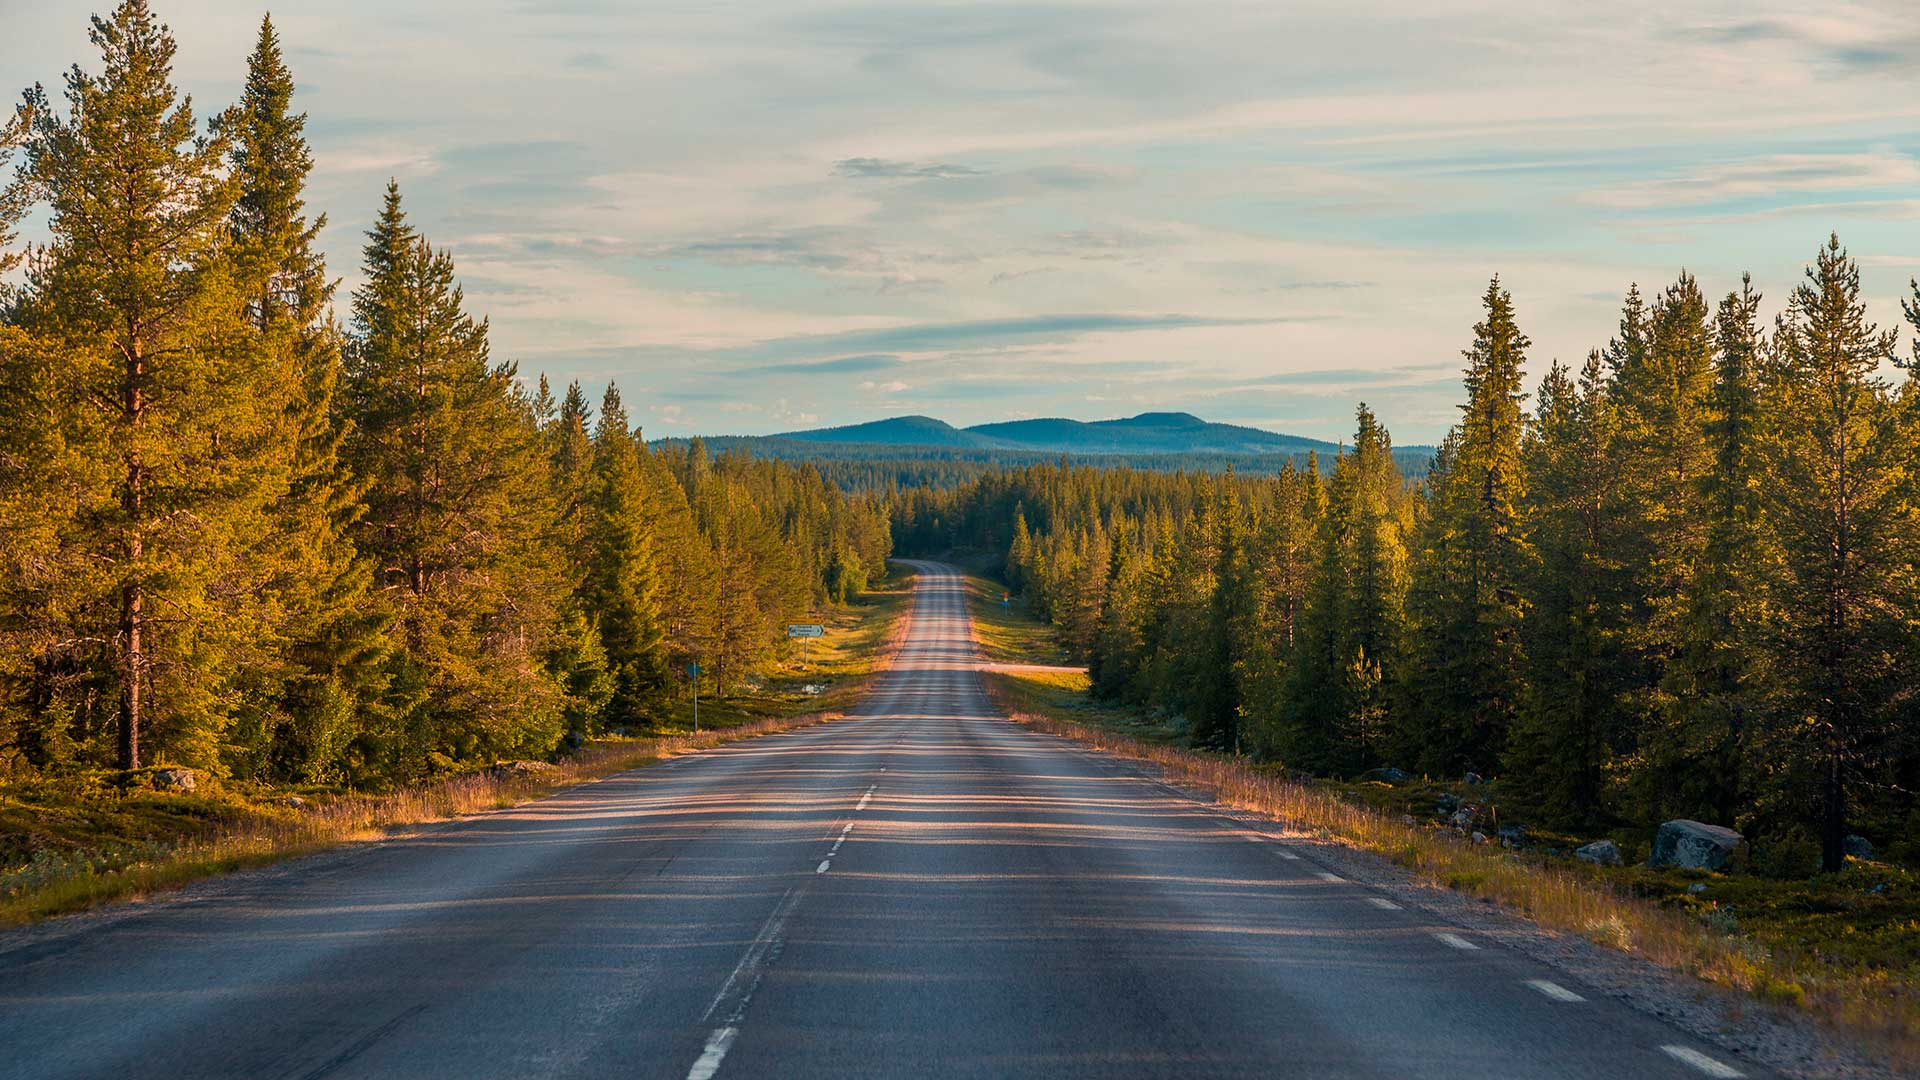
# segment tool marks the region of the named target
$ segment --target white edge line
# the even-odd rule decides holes
[[[1437,932],[1432,935],[1442,943],[1456,949],[1465,950],[1478,950],[1479,946],[1464,938],[1454,934],[1442,932]]]
[[[1705,1054],[1687,1047],[1678,1045],[1662,1045],[1660,1049],[1670,1056],[1692,1067],[1706,1075],[1724,1080],[1735,1080],[1744,1076],[1740,1071]]]
[[[688,1080],[710,1080],[717,1072],[721,1063],[738,1035],[738,1027],[727,1026],[715,1030],[710,1036],[700,1056],[689,1070]]]
[[[1584,1002],[1586,998],[1552,981],[1543,979],[1526,980],[1526,984],[1553,1000],[1570,1003]]]

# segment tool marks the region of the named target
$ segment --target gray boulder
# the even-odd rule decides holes
[[[1844,838],[1843,847],[1844,854],[1863,861],[1872,861],[1875,856],[1875,850],[1872,844],[1864,837],[1857,835],[1849,835]]]
[[[1403,770],[1393,767],[1382,767],[1370,770],[1362,774],[1360,779],[1364,781],[1380,781],[1392,784],[1398,784],[1411,779],[1411,775]]]
[[[1467,772],[1464,777],[1464,783],[1471,785],[1478,785],[1484,782],[1483,778],[1479,774],[1472,772]]]
[[[1461,801],[1458,796],[1451,793],[1443,793],[1436,799],[1436,811],[1443,816],[1450,815],[1460,807]]]
[[[1471,835],[1472,841],[1477,844],[1485,844],[1490,843],[1489,838],[1483,833],[1475,830]]]
[[[1527,839],[1527,833],[1523,826],[1514,825],[1502,827],[1498,830],[1498,837],[1502,846],[1513,849],[1519,849],[1525,846]]]
[[[197,789],[201,777],[197,770],[184,767],[173,767],[156,770],[152,775],[154,785],[158,790],[186,793],[191,793]]]
[[[1574,851],[1574,857],[1601,866],[1616,867],[1622,864],[1622,856],[1617,846],[1612,840],[1601,840],[1581,846]]]
[[[1652,867],[1674,867],[1686,869],[1722,870],[1741,853],[1744,847],[1744,839],[1736,830],[1685,819],[1664,822],[1657,831],[1648,865]]]
[[[1449,819],[1449,823],[1454,827],[1463,830],[1470,830],[1476,821],[1477,809],[1469,806],[1461,808],[1453,813]]]

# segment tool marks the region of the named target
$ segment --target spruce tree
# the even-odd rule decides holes
[[[658,610],[652,516],[635,440],[616,385],[608,384],[593,436],[591,486],[587,495],[587,556],[579,595],[597,625],[613,681],[613,693],[607,713],[616,722],[637,722],[657,710],[668,694],[670,677]]]
[[[1824,870],[1841,869],[1849,819],[1862,788],[1883,777],[1898,704],[1912,693],[1910,625],[1901,613],[1912,610],[1914,579],[1904,535],[1911,514],[1900,487],[1910,450],[1901,444],[1888,386],[1877,370],[1895,354],[1895,337],[1870,323],[1860,292],[1859,270],[1835,237],[1824,246],[1793,297],[1772,380],[1770,410],[1776,418],[1761,451],[1768,476],[1763,513],[1779,547],[1780,569],[1772,591],[1771,668],[1779,687],[1779,703],[1765,734],[1752,748],[1755,762],[1781,771],[1775,812],[1790,813],[1813,801]]]
[[[244,307],[274,381],[278,439],[268,448],[289,470],[289,487],[271,508],[271,523],[251,540],[249,560],[257,575],[249,594],[265,598],[263,615],[269,637],[256,666],[239,674],[242,694],[257,701],[261,725],[252,740],[267,759],[256,766],[309,782],[337,778],[363,706],[381,690],[382,621],[365,594],[370,572],[353,547],[351,531],[360,513],[360,487],[347,472],[339,451],[350,424],[333,409],[340,373],[340,337],[329,316],[334,289],[315,244],[326,216],[306,219],[304,193],[313,162],[304,134],[306,117],[291,111],[295,85],[270,19],[263,19],[240,104],[224,122],[232,140],[228,165],[241,186],[229,220]]]
[[[367,487],[358,543],[374,562],[376,590],[392,619],[400,648],[390,707],[397,723],[379,734],[368,751],[384,760],[386,771],[403,775],[450,763],[506,753],[547,753],[560,738],[564,695],[557,676],[547,668],[550,633],[564,604],[563,555],[552,540],[555,511],[531,400],[519,391],[513,366],[490,361],[487,325],[467,315],[450,255],[432,249],[407,223],[396,184],[389,184],[381,216],[369,233],[362,286],[354,293],[353,328],[340,404],[357,421],[345,449],[347,460]]]
[[[1761,413],[1761,340],[1756,321],[1761,298],[1745,277],[1741,290],[1722,299],[1715,319],[1715,351],[1704,440],[1709,459],[1696,479],[1692,502],[1702,536],[1694,568],[1680,596],[1675,655],[1662,676],[1666,716],[1646,740],[1646,804],[1661,814],[1682,814],[1731,822],[1752,803],[1744,774],[1745,747],[1758,703],[1755,662],[1756,634],[1762,615],[1763,568],[1771,561],[1761,529],[1757,449],[1762,430],[1771,420]]]
[[[1419,541],[1410,605],[1427,645],[1422,663],[1410,670],[1407,700],[1421,745],[1423,767],[1435,772],[1490,768],[1502,751],[1525,687],[1521,624],[1526,604],[1520,586],[1529,552],[1520,515],[1526,484],[1519,460],[1522,427],[1520,378],[1529,342],[1517,326],[1510,297],[1495,278],[1482,298],[1487,316],[1476,327],[1464,379],[1468,399],[1429,476],[1430,504]]]
[[[1528,478],[1529,543],[1534,555],[1525,584],[1528,607],[1524,638],[1530,679],[1505,759],[1514,805],[1551,822],[1572,827],[1592,823],[1602,815],[1602,798],[1621,727],[1618,655],[1620,576],[1616,560],[1617,457],[1612,452],[1614,419],[1602,353],[1590,353],[1577,378],[1556,361],[1542,381],[1524,452]]]

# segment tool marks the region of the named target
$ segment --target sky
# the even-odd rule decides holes
[[[332,0],[275,11],[317,159],[309,203],[328,213],[328,263],[350,291],[385,181],[398,178],[413,223],[455,257],[471,310],[491,318],[495,356],[597,394],[612,379],[649,436],[766,433],[922,412],[962,425],[1034,416],[1097,419],[1163,409],[1327,439],[1351,431],[1356,402],[1371,404],[1402,444],[1437,441],[1457,414],[1460,364],[1489,278],[1500,275],[1533,342],[1532,375],[1606,342],[1629,282],[1653,291],[1690,269],[1714,297],[1748,271],[1776,309],[1831,230],[1862,260],[1875,316],[1891,325],[1920,256],[1920,33],[1908,2],[1338,0],[1051,3],[615,3],[598,0]],[[236,99],[263,5],[222,0],[153,0],[181,43],[175,78],[203,113]],[[58,80],[71,62],[93,69],[85,18],[108,0],[0,0],[0,91]]]

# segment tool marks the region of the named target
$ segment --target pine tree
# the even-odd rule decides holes
[[[232,144],[224,118],[210,138],[196,138],[192,108],[170,83],[175,42],[141,0],[125,0],[110,17],[96,17],[90,34],[104,64],[98,76],[75,69],[67,78],[68,114],[60,117],[36,89],[27,100],[33,120],[23,169],[49,211],[50,244],[33,269],[15,317],[48,348],[42,376],[55,400],[62,455],[42,467],[59,471],[78,496],[66,536],[73,572],[46,597],[72,622],[65,640],[81,643],[60,662],[97,671],[98,689],[118,699],[116,761],[131,769],[150,756],[220,769],[220,741],[235,705],[221,694],[222,674],[254,645],[260,630],[240,597],[247,576],[242,553],[288,485],[283,463],[273,452],[272,366],[259,362],[256,340],[241,315],[238,274],[227,247],[227,223],[240,189],[222,166]]]
[[[1895,335],[1881,332],[1868,321],[1857,266],[1833,236],[1793,296],[1772,388],[1773,423],[1763,453],[1768,476],[1764,514],[1780,550],[1781,572],[1773,587],[1772,672],[1780,687],[1779,709],[1754,754],[1784,771],[1781,811],[1814,800],[1824,869],[1841,869],[1848,822],[1860,788],[1881,776],[1897,703],[1912,692],[1909,660],[1914,643],[1901,613],[1912,609],[1913,570],[1902,543],[1912,510],[1901,499],[1901,470],[1910,451],[1901,444],[1887,385],[1877,368],[1894,354]]]

